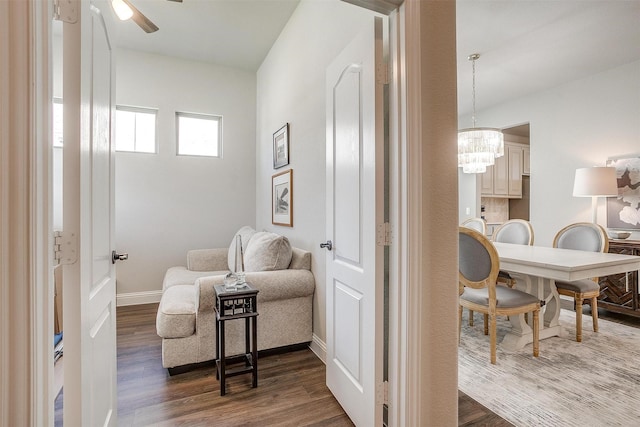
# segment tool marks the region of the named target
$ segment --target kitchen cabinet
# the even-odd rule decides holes
[[[487,197],[522,198],[522,192],[523,154],[523,145],[517,144],[505,143],[504,150],[504,156],[497,158],[494,165],[487,168],[487,172],[481,175],[481,195]]]
[[[525,146],[524,148],[523,146],[523,171],[522,169],[523,175],[529,176],[530,174],[530,148],[529,146]]]
[[[600,292],[598,299],[598,307],[611,311],[630,315],[640,317],[640,307],[638,281],[638,271],[631,272],[606,276],[599,278]],[[609,252],[630,255],[640,256],[640,241],[634,240],[617,240],[611,239],[609,245]],[[586,299],[584,303],[590,303]]]

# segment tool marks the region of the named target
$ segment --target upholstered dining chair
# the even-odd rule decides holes
[[[533,312],[533,357],[539,357],[539,317],[541,302],[537,297],[515,289],[495,285],[499,269],[499,259],[497,251],[489,239],[478,231],[460,226],[459,231],[459,338],[461,333],[462,313],[463,307],[488,315],[488,323],[485,327],[484,333],[490,335],[490,360],[492,364],[496,364],[496,316],[501,315],[512,315]]]
[[[465,227],[473,229],[485,235],[487,234],[487,226],[486,221],[482,218],[470,218],[464,221],[463,221],[461,225]]]
[[[495,242],[507,243],[525,245],[533,245],[534,241],[534,231],[530,222],[522,219],[512,219],[507,221],[494,230],[491,240]],[[516,284],[516,279],[511,276],[507,271],[500,270],[498,275],[497,282],[502,283],[513,289]],[[469,312],[469,325],[473,327],[473,312]]]
[[[514,244],[527,245],[531,246],[534,242],[534,231],[530,222],[522,219],[511,219],[504,223],[495,230],[492,236],[492,241],[497,242]],[[500,270],[498,278],[498,282],[504,283],[508,286],[511,287],[515,286],[516,282],[508,272]]]
[[[595,252],[608,252],[609,244],[609,240],[607,234],[602,226],[594,223],[581,222],[571,224],[558,231],[554,238],[553,247],[560,248],[580,250]],[[572,281],[562,281],[556,280],[555,283],[559,294],[572,297],[574,300],[576,315],[576,342],[582,342],[582,321],[583,301],[586,299],[590,301],[594,332],[598,332],[598,317],[597,300],[600,293],[600,289],[597,278]]]

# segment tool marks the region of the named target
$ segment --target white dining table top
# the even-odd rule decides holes
[[[540,246],[531,246],[494,242],[500,258],[500,269],[513,272],[532,275],[557,280],[565,280],[570,281],[632,271],[640,270],[640,256],[572,250]]]

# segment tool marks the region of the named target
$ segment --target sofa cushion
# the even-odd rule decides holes
[[[193,285],[175,285],[168,288],[164,291],[159,305],[156,322],[157,334],[163,338],[178,338],[191,336],[195,333],[196,317],[196,287]]]
[[[198,278],[209,276],[225,275],[228,271],[227,270],[219,271],[191,271],[184,267],[180,266],[178,267],[170,267],[165,274],[163,282],[163,291],[175,285],[193,285]]]
[[[244,255],[245,272],[270,271],[287,269],[291,261],[292,253],[292,249],[289,241],[286,237],[270,232],[256,232],[251,239]]]
[[[243,252],[247,251],[249,241],[251,240],[253,236],[256,232],[256,230],[249,226],[244,226],[238,230],[238,231],[233,237],[230,243],[228,251],[228,266],[230,271],[235,271],[235,267],[236,245],[236,236],[240,235],[241,239]]]

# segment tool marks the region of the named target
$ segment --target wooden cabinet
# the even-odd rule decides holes
[[[516,144],[505,143],[504,152],[504,156],[497,158],[494,165],[487,168],[487,172],[481,175],[481,195],[487,197],[522,198],[523,149],[522,145]]]
[[[529,146],[525,146],[524,148],[523,146],[523,171],[522,169],[523,175],[529,176],[530,174],[530,148]]]
[[[511,198],[521,198],[522,194],[523,148],[519,146],[506,145],[506,150],[508,158],[508,166],[507,170],[508,176],[507,184],[508,188],[508,196]]]
[[[598,305],[600,308],[619,313],[629,314],[640,318],[640,311],[638,281],[638,271],[633,272],[605,276],[599,278],[600,290],[600,295],[598,299]],[[640,256],[640,241],[618,240],[610,240],[609,252],[630,255]]]

